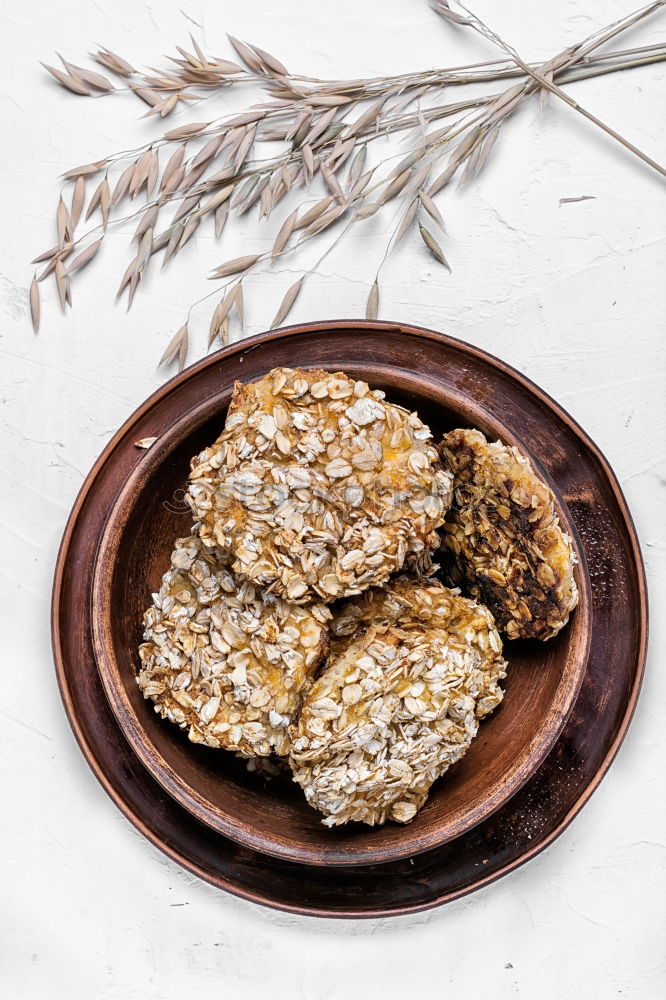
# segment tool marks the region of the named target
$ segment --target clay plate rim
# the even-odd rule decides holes
[[[585,804],[608,770],[625,736],[634,713],[644,673],[648,632],[647,595],[644,568],[633,522],[620,487],[605,457],[580,426],[551,397],[518,371],[487,352],[459,340],[418,327],[377,321],[341,320],[293,326],[273,333],[275,337],[332,330],[381,330],[438,340],[491,366],[518,383],[566,424],[581,441],[598,466],[619,510],[622,534],[628,547],[626,565],[634,583],[637,622],[635,652],[627,669],[626,697],[622,702],[622,713],[612,731],[602,733],[603,755],[586,783],[572,792],[574,796],[566,811],[553,827],[532,845],[508,860],[475,875],[463,884],[443,891],[421,902],[362,909],[288,902],[271,898],[263,887],[260,892],[236,885],[234,880],[196,862],[186,854],[186,844],[169,843],[130,804],[128,791],[118,779],[115,784],[108,778],[95,750],[94,739],[88,740],[83,722],[78,715],[75,692],[70,686],[67,650],[61,628],[59,614],[67,585],[68,557],[78,525],[78,521],[94,483],[110,452],[126,432],[127,423],[117,432],[99,457],[80,490],[67,523],[56,562],[52,606],[52,639],[57,678],[65,709],[75,736],[89,765],[106,791],[136,828],[169,857],[209,882],[243,898],[289,912],[334,917],[377,917],[421,911],[459,897],[493,881],[531,859],[557,838]],[[157,397],[177,386],[194,372],[239,349],[246,353],[267,339],[267,335],[259,335],[205,359],[175,377],[154,393],[133,414],[132,421],[145,416]],[[192,821],[184,814],[181,825],[188,826]],[[219,836],[220,850],[224,850],[224,840]],[[158,793],[158,788],[151,783],[151,790]]]
[[[348,866],[384,863],[408,857],[442,846],[474,827],[500,808],[528,781],[555,744],[573,708],[585,672],[592,634],[590,584],[583,548],[565,504],[545,469],[540,469],[554,491],[558,512],[571,536],[579,558],[576,574],[580,597],[570,628],[575,628],[572,652],[568,655],[551,702],[529,742],[522,746],[505,772],[490,785],[484,797],[459,809],[445,824],[424,830],[411,825],[393,827],[394,835],[388,844],[364,836],[357,846],[339,845],[333,836],[328,846],[274,830],[260,832],[244,817],[204,796],[158,752],[128,695],[113,648],[114,609],[111,598],[112,580],[119,553],[126,510],[132,504],[134,494],[155,475],[155,470],[199,419],[202,411],[215,408],[218,397],[212,396],[183,410],[176,422],[168,428],[119,486],[98,545],[93,576],[92,607],[93,646],[99,673],[109,702],[124,735],[141,762],[169,794],[198,819],[225,836],[256,851],[303,864]],[[422,388],[424,374],[399,372],[405,390]],[[511,428],[502,425],[501,436],[509,443],[518,443],[523,450],[530,451]],[[348,373],[370,379],[367,367],[356,362],[347,366]],[[471,410],[475,404],[449,391],[449,402]],[[383,372],[396,373],[396,366],[381,362],[375,369],[379,378]]]

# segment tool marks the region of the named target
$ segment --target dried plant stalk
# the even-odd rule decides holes
[[[666,43],[600,53],[599,48],[661,8],[666,0],[657,0],[543,62],[529,63],[460,2],[454,11],[446,0],[433,0],[434,10],[458,31],[475,30],[502,50],[501,58],[469,65],[367,79],[324,81],[292,73],[273,54],[242,40],[229,38],[238,61],[206,55],[193,37],[190,49],[179,47],[168,67],[143,72],[106,47],[92,57],[114,80],[97,71],[61,60],[63,69],[46,66],[50,76],[74,96],[99,98],[128,91],[148,106],[147,116],[165,117],[219,89],[259,83],[266,92],[265,101],[229,117],[180,123],[140,149],[110,155],[67,171],[63,179],[73,187],[67,202],[61,195],[56,212],[57,245],[34,259],[46,265],[29,287],[33,327],[39,324],[38,282],[53,273],[61,306],[71,302],[71,277],[93,261],[112,223],[135,220],[136,251],[121,280],[118,295],[127,290],[130,305],[152,256],[163,251],[163,267],[207,224],[219,239],[229,218],[256,209],[260,218],[270,219],[288,194],[298,188],[313,189],[309,201],[280,215],[269,250],[233,258],[214,268],[211,279],[234,278],[235,284],[226,287],[210,321],[208,346],[228,342],[230,314],[234,309],[242,329],[244,308],[242,280],[260,266],[293,253],[331,229],[343,229],[329,244],[325,257],[351,227],[371,218],[386,205],[400,210],[367,301],[366,316],[376,318],[379,310],[379,275],[385,259],[414,228],[431,255],[450,271],[442,246],[444,218],[435,198],[458,174],[462,183],[472,181],[488,163],[504,122],[529,98],[553,94],[663,175],[664,168],[585,110],[562,88],[572,82],[666,60]],[[193,304],[159,362],[185,364]],[[407,136],[407,148],[367,168],[368,148],[377,138]],[[504,89],[441,103],[451,87],[505,80]],[[286,318],[312,269],[288,288],[271,326],[279,325]],[[258,154],[261,142],[279,140],[282,150],[267,160]],[[80,235],[76,229],[99,212],[102,222]],[[86,204],[87,181],[95,187]]]

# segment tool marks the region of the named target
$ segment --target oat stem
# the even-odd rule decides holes
[[[480,34],[495,43],[511,56],[516,64],[541,87],[555,95],[662,175],[666,177],[666,169],[620,134],[582,106],[562,90],[554,81],[550,80],[537,69],[523,61],[515,49],[505,41],[466,7],[462,0],[456,0],[457,4],[468,16],[468,24]],[[666,0],[655,0],[655,2],[618,23],[599,40],[592,42],[585,48],[577,47],[576,53],[579,58],[626,27],[651,14],[663,6]]]
[[[260,83],[267,96],[244,112],[178,125],[150,142],[66,172],[73,188],[62,195],[56,212],[57,245],[36,258],[45,266],[30,288],[33,323],[39,322],[39,282],[53,273],[62,306],[71,302],[71,277],[90,263],[111,227],[137,219],[135,255],[121,281],[120,292],[128,289],[129,305],[153,256],[164,249],[163,267],[194,236],[201,222],[210,217],[219,238],[230,214],[240,215],[258,206],[259,218],[268,218],[292,190],[310,190],[317,177],[325,190],[284,213],[270,250],[225,261],[215,268],[215,279],[230,279],[190,306],[188,322],[194,308],[212,296],[225,296],[213,315],[208,343],[226,335],[229,310],[234,304],[242,323],[242,281],[266,262],[295,252],[344,218],[344,225],[318,260],[288,290],[273,322],[284,320],[304,282],[355,225],[391,202],[400,214],[388,240],[367,305],[368,314],[378,315],[380,273],[391,251],[413,229],[434,258],[448,268],[435,226],[443,231],[443,217],[433,198],[462,169],[462,182],[476,175],[487,161],[502,124],[532,95],[553,93],[662,175],[665,168],[576,102],[561,88],[573,82],[666,60],[666,44],[654,44],[599,53],[597,49],[666,5],[658,0],[601,29],[547,61],[528,62],[463,5],[466,17],[452,11],[447,0],[433,0],[434,9],[444,18],[474,30],[502,49],[503,57],[487,61],[390,76],[349,80],[322,80],[290,72],[264,50],[230,39],[242,65],[206,55],[192,38],[193,53],[181,48],[168,69],[141,72],[105,48],[93,57],[121,82],[119,87],[97,72],[61,60],[64,70],[47,67],[55,80],[79,97],[131,91],[149,107],[148,115],[166,116],[194,100],[201,102],[229,86]],[[458,101],[441,101],[447,87],[504,82],[506,89],[491,93],[474,93]],[[164,357],[184,363],[188,341],[187,321],[166,350]],[[366,149],[378,140],[395,144],[379,163],[366,168]],[[80,235],[74,233],[80,218],[87,218],[99,210],[103,221]],[[283,148],[274,155],[259,158],[257,142],[279,140]],[[121,216],[117,206],[141,195],[141,207]],[[159,219],[163,209],[178,206],[169,222]],[[448,164],[431,180],[432,169],[446,156]],[[403,134],[409,141],[397,150],[394,137]],[[85,186],[92,180],[97,186],[88,199]],[[72,257],[82,242],[89,245]],[[119,164],[119,177],[109,178]]]

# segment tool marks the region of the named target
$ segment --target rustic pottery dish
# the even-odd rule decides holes
[[[209,358],[166,385],[127,422],[92,471],[73,513],[61,550],[54,594],[54,645],[63,695],[72,723],[91,764],[121,807],[155,842],[208,879],[242,894],[288,908],[341,913],[393,912],[425,906],[460,893],[518,863],[558,832],[603,773],[632,712],[642,667],[646,622],[642,571],[631,525],[613,476],[577,426],[539,390],[500,362],[459,342],[420,330],[384,324],[340,322],[269,334]],[[473,752],[435,787],[420,826],[344,831],[332,840],[290,785],[266,786],[228,755],[193,746],[158,720],[135,691],[130,667],[140,632],[140,614],[165,565],[170,541],[160,549],[160,537],[172,538],[188,525],[179,495],[190,454],[215,434],[233,379],[254,379],[274,365],[292,363],[355,371],[421,413],[436,433],[448,426],[472,424],[524,449],[549,477],[557,495],[567,503],[560,511],[591,571],[593,588],[581,562],[577,578],[583,599],[568,628],[550,644],[507,643],[511,669],[505,705],[481,728],[475,764]],[[579,721],[572,742],[570,721],[545,764],[573,702],[585,668],[588,643],[590,654],[579,706],[582,713],[605,697],[607,711]],[[99,669],[128,740],[160,785],[137,763],[100,695],[92,649],[93,622]],[[293,865],[270,862],[271,853],[308,863],[293,866],[312,887],[305,893],[289,892],[283,880]],[[611,637],[608,589],[622,585],[624,597],[613,620],[625,619]],[[506,839],[506,818],[520,801],[522,821]],[[393,869],[409,873],[404,889],[389,890]],[[155,498],[148,484],[160,468],[165,495]],[[148,452],[137,451],[133,442],[149,435],[159,439]],[[557,778],[558,794],[549,799],[543,780]],[[247,876],[262,858],[263,882]],[[607,677],[598,676],[600,650],[608,666]],[[246,843],[236,847],[211,827]],[[345,872],[356,872],[352,899]],[[84,599],[94,577],[92,609]],[[380,871],[387,880],[385,893],[375,882]],[[531,718],[530,704],[540,705],[540,718]],[[266,872],[281,873],[275,885]],[[189,817],[204,819],[209,830]]]
[[[113,711],[137,756],[170,794],[202,821],[250,848],[300,862],[332,864],[375,863],[413,855],[452,840],[488,816],[521,787],[552,747],[574,703],[584,673],[590,634],[590,595],[584,557],[579,545],[577,575],[581,601],[567,628],[553,641],[505,643],[509,666],[504,703],[484,724],[465,757],[435,785],[425,806],[407,827],[389,823],[375,830],[360,823],[328,830],[291,781],[259,781],[232,755],[192,744],[181,730],[160,720],[136,686],[137,649],[141,639],[141,616],[169,563],[174,538],[187,533],[192,514],[178,510],[172,500],[186,484],[190,458],[214,439],[222,426],[232,386],[225,378],[211,396],[169,420],[129,476],[120,482],[98,548],[92,596],[93,633],[98,669]],[[474,391],[453,390],[441,383],[437,368],[407,371],[408,345],[399,359],[376,348],[375,357],[383,353],[382,363],[341,359],[338,365],[319,361],[331,338],[314,338],[308,364],[333,370],[340,368],[387,392],[387,397],[418,411],[438,440],[443,432],[464,423],[479,427],[492,438],[518,444],[540,466],[540,452],[487,409]],[[239,374],[248,380],[264,374],[266,362],[256,350],[247,357]],[[286,363],[291,352],[288,338],[273,341],[268,368]],[[561,502],[560,518],[572,536],[576,533]]]

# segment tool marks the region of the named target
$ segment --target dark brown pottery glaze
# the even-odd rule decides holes
[[[621,492],[602,456],[573,421],[540,390],[498,360],[460,342],[411,327],[353,321],[317,324],[257,338],[207,359],[175,379],[146,402],[114,438],[88,477],[71,515],[59,557],[54,590],[53,635],[59,682],[72,727],[92,768],[122,810],[154,843],[200,876],[239,895],[290,910],[318,914],[362,916],[407,912],[453,898],[501,875],[537,852],[563,829],[597,785],[619,746],[634,708],[643,667],[647,622],[644,580],[637,543]],[[495,812],[448,843],[405,860],[364,864],[352,842],[383,831],[342,833],[351,839],[351,860],[340,866],[287,862],[234,843],[197,820],[158,785],[132,751],[105,700],[97,675],[92,640],[92,611],[89,600],[95,558],[108,511],[115,507],[120,489],[140,480],[139,467],[160,453],[137,453],[133,442],[157,434],[174,464],[174,483],[182,473],[168,431],[198,408],[204,415],[212,398],[220,407],[234,377],[248,380],[280,364],[308,364],[374,373],[371,382],[386,387],[403,402],[417,407],[436,430],[454,423],[475,423],[485,430],[516,428],[516,434],[500,432],[539,459],[567,506],[589,566],[591,608],[580,607],[566,633],[544,647],[513,644],[506,650],[512,665],[506,704],[483,726],[477,743],[492,739],[491,727],[500,725],[521,676],[545,649],[567,646],[578,627],[588,629],[591,653],[579,699],[556,745],[527,783]],[[163,497],[174,533],[186,529],[186,515],[178,522],[178,497]],[[162,573],[161,555],[151,554],[149,591]],[[130,558],[125,587],[146,586]],[[247,777],[230,766],[224,780],[246,787]],[[229,756],[183,744],[183,760],[193,751],[206,756]],[[450,781],[465,784],[464,761],[450,772]],[[270,789],[258,784],[252,794],[262,795],[268,812]],[[432,795],[435,800],[448,794],[446,776]],[[448,415],[441,407],[445,395],[454,402]],[[397,837],[411,834],[410,828],[394,827]],[[209,766],[194,756],[193,771]],[[401,396],[392,376],[408,387]],[[161,735],[170,728],[154,719]],[[299,791],[284,788],[285,799]]]
[[[207,400],[196,397],[193,408],[183,399],[176,413],[165,398],[158,441],[140,457],[129,476],[120,475],[98,551],[92,594],[93,638],[98,669],[113,711],[137,756],[167,791],[202,821],[249,848],[299,862],[342,865],[376,863],[411,856],[455,839],[491,814],[523,785],[553,746],[571,710],[584,675],[590,634],[591,602],[584,557],[579,546],[577,574],[581,601],[567,628],[553,641],[506,643],[509,666],[504,703],[482,726],[466,757],[434,785],[426,805],[408,826],[391,823],[374,829],[358,823],[328,830],[293,782],[259,782],[234,755],[193,745],[178,728],[161,720],[140,693],[136,681],[142,615],[168,564],[175,537],[188,532],[191,519],[178,503],[187,479],[190,457],[212,442],[221,430],[233,379],[251,380],[294,358],[290,338],[269,338],[240,364],[241,350],[225,358],[224,371]],[[299,349],[299,364],[344,371],[386,391],[388,398],[417,410],[430,426],[437,441],[450,428],[464,424],[480,427],[493,439],[515,440],[543,465],[554,444],[542,427],[541,451],[533,452],[533,441],[508,427],[470,394],[450,385],[451,365],[438,366],[436,355],[407,371],[413,353],[409,337],[397,338],[390,350],[379,344],[381,332],[365,338],[376,343],[375,354],[383,363],[370,366],[340,347],[332,359],[327,348],[336,337],[313,337],[308,349]],[[568,530],[576,537],[564,506],[559,504]],[[193,398],[198,376],[192,374]]]

